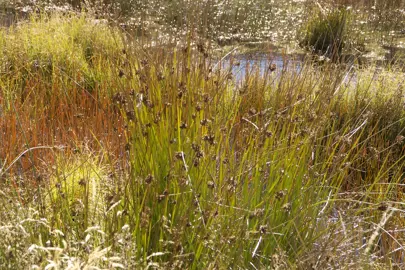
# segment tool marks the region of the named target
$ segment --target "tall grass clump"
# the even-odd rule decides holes
[[[300,71],[286,71],[278,75],[269,73],[263,78],[254,73],[246,76],[238,90],[225,74],[206,74],[196,66],[195,58],[186,51],[160,62],[144,61],[138,67],[139,84],[134,87],[134,101],[133,114],[129,120],[129,133],[131,172],[121,211],[133,213],[134,217],[125,219],[136,235],[138,257],[149,263],[174,263],[193,268],[253,264],[260,268],[268,265],[290,267],[296,264],[296,260],[305,254],[313,258],[304,262],[305,268],[312,264],[330,265],[324,254],[314,255],[314,248],[333,227],[327,217],[340,205],[339,201],[350,201],[349,197],[341,199],[340,192],[354,191],[367,197],[364,202],[374,204],[386,199],[398,186],[394,184],[383,187],[387,174],[395,184],[401,177],[403,115],[402,110],[382,111],[392,103],[399,104],[402,99],[396,99],[398,90],[381,95],[379,84],[389,83],[383,79],[376,81],[377,87],[370,87],[374,77],[364,77],[365,81],[358,84],[345,81],[350,73],[331,67],[321,70],[313,69],[309,66]],[[180,254],[188,254],[188,259],[177,259]],[[378,153],[378,159],[371,155],[372,150]],[[324,249],[334,250],[335,244]],[[313,262],[318,255],[323,258]]]
[[[320,207],[317,202],[324,200],[327,194],[322,185],[318,186],[309,180],[307,162],[311,155],[310,139],[306,134],[287,137],[295,128],[295,124],[277,122],[272,119],[275,112],[263,112],[268,107],[270,98],[266,92],[271,91],[267,85],[259,84],[259,78],[255,77],[245,87],[244,94],[239,94],[225,77],[213,74],[209,75],[198,69],[192,56],[187,53],[180,53],[162,63],[144,62],[138,70],[139,83],[135,89],[134,118],[129,122],[131,174],[122,206],[129,214],[126,219],[136,238],[138,256],[145,261],[176,263],[188,268],[215,267],[228,267],[253,263],[261,267],[269,264],[258,254],[277,254],[284,259],[301,251],[316,238],[315,221]],[[262,102],[252,102],[247,98],[253,93],[262,95]],[[302,190],[312,195],[302,197]],[[179,71],[172,73],[172,67]],[[288,260],[281,263],[288,265]]]
[[[323,55],[332,59],[335,61],[338,60],[347,42],[348,37],[346,33],[346,28],[349,21],[350,12],[344,9],[337,10],[333,10],[328,12],[324,10],[319,11],[315,17],[310,19],[303,30],[303,37],[301,38],[300,45],[305,48],[316,54]]]
[[[105,22],[92,18],[85,14],[41,14],[33,14],[29,20],[21,22],[8,29],[0,29],[0,56],[2,60],[0,82],[1,88],[2,129],[6,132],[0,143],[0,155],[2,160],[12,159],[28,148],[40,145],[64,145],[73,150],[84,141],[100,148],[109,145],[119,152],[118,147],[124,148],[125,142],[120,135],[123,131],[121,117],[116,106],[111,106],[114,94],[122,90],[124,78],[122,72],[128,64],[125,59],[125,37],[116,28],[108,26]],[[32,166],[40,163],[37,158],[47,156],[54,161],[50,151],[45,150],[27,151],[28,158],[21,158],[11,171],[18,170],[21,175],[29,171],[38,174]],[[100,130],[104,135],[95,139],[94,134],[100,134]],[[102,145],[97,140],[102,140]]]
[[[57,95],[54,89],[55,84],[62,83],[66,80],[70,80],[70,83],[76,83],[87,91],[93,94],[96,83],[101,83],[111,75],[112,70],[103,69],[102,62],[111,60],[111,67],[118,65],[124,47],[122,38],[119,33],[102,22],[87,17],[83,14],[78,16],[73,14],[65,16],[40,14],[31,16],[28,23],[18,24],[8,29],[1,30],[0,39],[3,78],[8,80],[13,76],[12,84],[7,87],[11,90],[5,94],[6,100],[11,101],[12,95],[20,95],[23,99],[30,95],[27,90],[27,85],[36,81],[42,85],[46,85],[49,92],[44,94],[48,99],[52,95]],[[6,108],[10,107],[9,103]]]

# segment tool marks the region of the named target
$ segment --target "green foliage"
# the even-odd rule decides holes
[[[57,159],[56,165],[57,169],[54,176],[50,179],[49,184],[51,188],[49,194],[46,198],[46,208],[55,221],[55,226],[61,229],[72,226],[76,226],[83,230],[87,229],[90,225],[103,224],[103,214],[107,205],[105,201],[107,183],[108,179],[106,169],[100,166],[96,158],[90,155],[76,155],[73,160],[62,156]]]
[[[1,79],[3,84],[13,77],[12,92],[4,94],[8,97],[19,96],[25,91],[26,84],[40,76],[42,84],[47,84],[50,91],[56,82],[66,79],[71,80],[90,92],[94,91],[95,82],[101,83],[110,76],[109,70],[105,70],[100,64],[105,61],[111,61],[110,67],[115,71],[115,65],[118,65],[124,47],[122,35],[115,29],[109,27],[105,23],[88,17],[84,14],[76,15],[72,14],[64,16],[56,14],[48,15],[42,13],[38,15],[32,15],[27,23],[13,26],[9,29],[1,29],[0,34],[0,57],[2,61],[1,72],[4,74]],[[54,91],[48,95],[58,94]],[[13,98],[7,100],[12,103]]]
[[[303,47],[315,53],[329,57],[338,60],[347,41],[346,30],[350,15],[349,11],[343,9],[338,10],[334,10],[328,13],[319,11],[318,14],[307,23],[303,32],[300,44]]]

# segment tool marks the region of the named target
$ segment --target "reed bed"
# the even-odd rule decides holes
[[[331,63],[320,65],[307,60],[297,68],[285,64],[283,69],[275,69],[270,59],[265,73],[254,67],[236,82],[231,68],[225,68],[215,59],[209,43],[194,39],[191,33],[181,46],[163,47],[139,43],[137,39],[114,26],[95,19],[88,14],[39,15],[0,32],[0,56],[2,60],[0,80],[1,93],[0,200],[4,210],[0,214],[0,265],[10,269],[132,269],[139,268],[180,269],[269,268],[274,269],[403,268],[403,228],[404,90],[402,71],[396,69],[345,67]]]

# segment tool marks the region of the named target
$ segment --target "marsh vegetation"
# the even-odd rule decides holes
[[[61,1],[53,3],[7,2],[3,8],[12,18],[0,31],[0,258],[0,269],[362,269],[398,269],[404,267],[404,195],[405,122],[404,77],[400,54],[376,63],[386,46],[400,51],[403,1],[372,2],[330,1],[140,1],[102,2]],[[259,63],[246,58],[257,52],[266,56]],[[370,61],[363,62],[364,55],[374,55]],[[300,52],[299,61],[291,61]]]

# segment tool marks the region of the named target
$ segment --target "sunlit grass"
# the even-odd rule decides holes
[[[250,71],[236,84],[228,70],[210,58],[211,49],[204,44],[162,49],[140,46],[133,38],[88,16],[71,14],[66,16],[37,16],[1,33],[0,51],[4,62],[1,71],[2,142],[0,151],[2,184],[0,201],[6,210],[0,213],[0,264],[9,268],[52,267],[77,269],[94,266],[112,269],[157,267],[173,269],[254,268],[324,268],[393,267],[402,263],[403,242],[401,229],[404,130],[403,91],[403,74],[394,70],[359,69],[303,62],[301,68],[268,69],[265,73]]]

